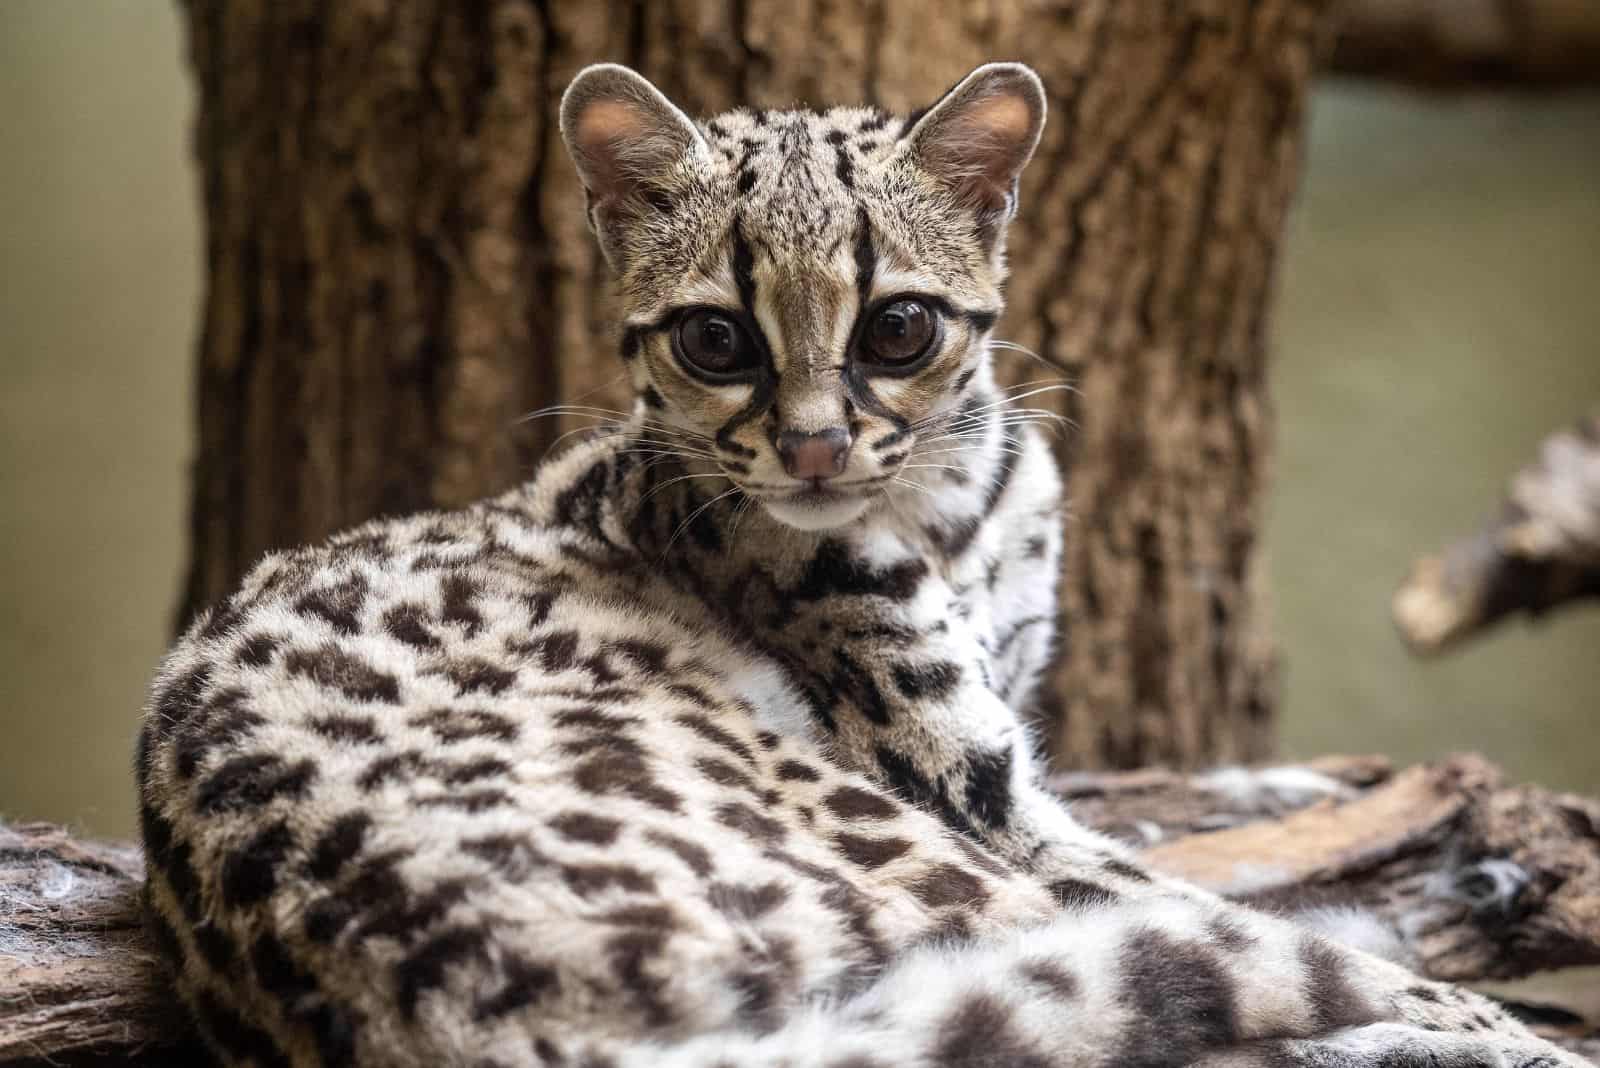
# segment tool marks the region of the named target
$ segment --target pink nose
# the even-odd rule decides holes
[[[783,431],[777,437],[777,448],[786,472],[793,477],[804,479],[824,479],[836,476],[844,470],[852,439],[846,429],[837,427],[813,433]]]

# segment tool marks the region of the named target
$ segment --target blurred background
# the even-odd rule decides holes
[[[1267,528],[1272,604],[1286,672],[1281,733],[1283,756],[1374,750],[1406,762],[1460,749],[1482,749],[1516,777],[1594,793],[1600,785],[1600,610],[1576,608],[1536,628],[1512,622],[1448,659],[1420,663],[1406,654],[1389,621],[1388,598],[1414,558],[1475,527],[1543,436],[1600,399],[1600,93],[1427,95],[1323,80],[1315,94],[1306,174],[1291,228],[1275,325],[1278,446]],[[128,755],[145,683],[168,638],[186,544],[186,472],[192,449],[191,370],[202,275],[202,238],[188,136],[193,96],[176,6],[164,3],[61,4],[58,0],[8,0],[0,6],[0,624],[0,817],[61,820],[95,833],[128,834],[133,826]]]

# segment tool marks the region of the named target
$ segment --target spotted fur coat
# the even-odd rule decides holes
[[[1488,1002],[1145,871],[1117,845],[1082,828],[1040,788],[1022,710],[1051,649],[1061,531],[1059,478],[1034,418],[995,384],[988,360],[1018,174],[1037,140],[1045,99],[1031,71],[1002,63],[980,68],[922,115],[901,120],[871,109],[734,113],[696,125],[631,71],[591,67],[566,94],[562,127],[590,195],[589,214],[623,293],[623,356],[639,397],[636,409],[545,463],[526,486],[464,510],[373,522],[316,547],[271,555],[184,636],[160,668],[136,756],[151,924],[201,1034],[227,1065],[838,1067],[1545,1065],[1568,1063]]]

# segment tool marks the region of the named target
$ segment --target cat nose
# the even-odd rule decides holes
[[[836,476],[844,470],[852,441],[848,430],[840,426],[816,432],[782,431],[777,438],[776,445],[785,470],[792,477],[804,479],[824,479]]]

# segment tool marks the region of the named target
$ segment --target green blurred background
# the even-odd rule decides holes
[[[1272,597],[1286,668],[1282,738],[1286,757],[1329,751],[1383,751],[1404,762],[1466,747],[1484,750],[1518,777],[1600,791],[1600,609],[1578,609],[1534,629],[1517,623],[1441,662],[1421,664],[1405,655],[1388,622],[1388,597],[1414,556],[1477,524],[1542,436],[1600,401],[1600,95],[1427,97],[1326,83],[1316,95],[1307,176],[1291,232],[1276,323],[1279,448],[1268,526]],[[144,683],[167,638],[185,543],[185,471],[192,446],[190,368],[200,290],[202,239],[186,138],[192,103],[176,6],[167,2],[2,0],[0,13],[0,814],[67,821],[95,833],[131,832],[129,752]]]

